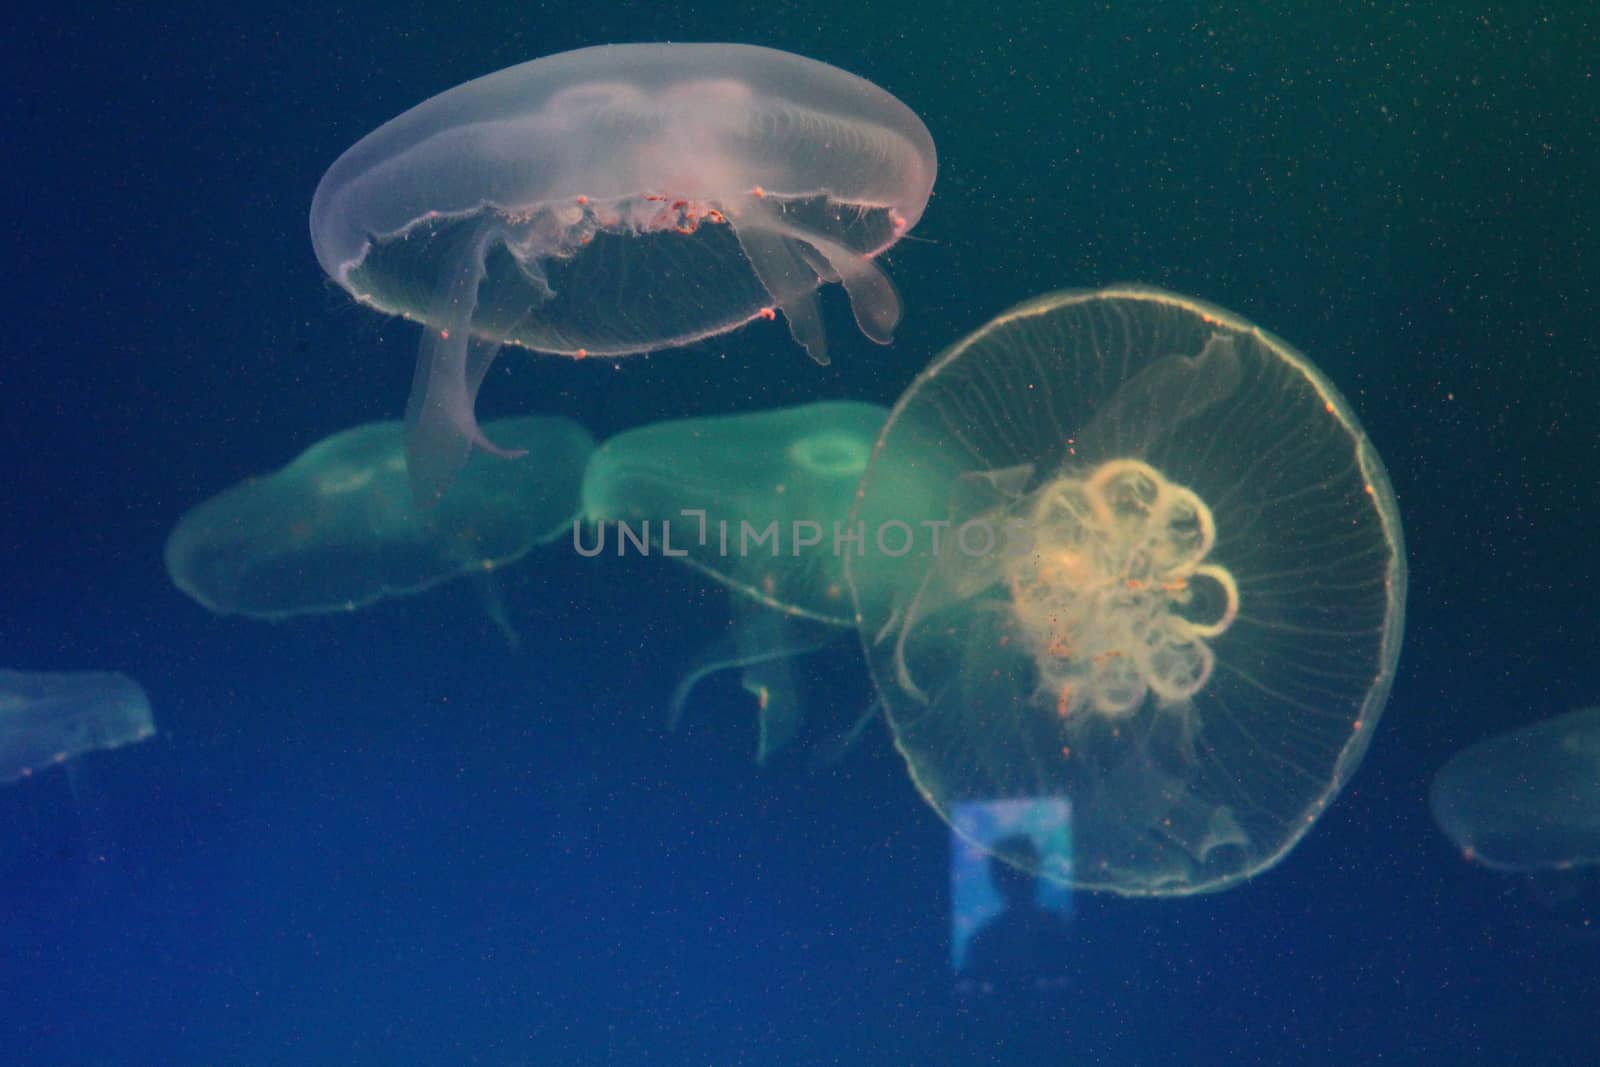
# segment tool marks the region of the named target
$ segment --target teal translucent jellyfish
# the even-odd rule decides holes
[[[311,447],[279,472],[243,482],[196,506],[182,517],[167,540],[165,556],[169,576],[180,589],[213,612],[273,619],[308,613],[352,610],[386,597],[415,593],[457,576],[491,572],[565,532],[577,514],[581,479],[595,443],[583,427],[563,417],[522,417],[492,423],[500,438],[541,455],[540,463],[502,463],[479,455],[463,470],[455,491],[425,519],[419,516],[407,483],[402,426],[399,422],[374,423],[341,432]]]
[[[1007,312],[937,357],[901,398],[880,435],[852,517],[866,526],[865,555],[845,557],[865,649],[894,738],[921,793],[947,819],[959,803],[1062,796],[1072,805],[1073,885],[1131,895],[1183,894],[1223,888],[1277,863],[1314,823],[1360,762],[1388,696],[1401,642],[1406,581],[1399,516],[1382,464],[1342,396],[1298,351],[1233,314],[1178,295],[1137,287],[1042,296]]]
[[[845,527],[858,481],[888,410],[868,403],[828,402],[781,410],[657,423],[610,438],[594,454],[583,484],[583,514],[597,526],[586,552],[648,552],[673,558],[714,578],[734,591],[731,634],[711,646],[692,664],[673,697],[673,722],[677,722],[695,684],[716,671],[738,668],[759,709],[758,759],[764,760],[794,737],[804,716],[793,668],[794,657],[825,647],[846,634],[854,619],[844,584],[843,555],[853,547]]]
[[[917,224],[937,173],[934,145],[925,125],[901,101],[869,82],[826,64],[766,48],[733,44],[631,44],[590,48],[541,58],[471,81],[423,102],[363,138],[332,164],[316,190],[309,217],[316,255],[327,274],[364,304],[425,324],[407,420],[407,451],[413,487],[424,504],[439,498],[472,447],[503,452],[478,427],[472,410],[480,382],[504,343],[567,356],[615,356],[685,345],[783,314],[794,338],[820,363],[828,357],[816,292],[825,283],[841,283],[864,334],[887,344],[901,314],[899,298],[875,260]]]
[[[1530,872],[1600,865],[1600,707],[1576,711],[1487,739],[1459,752],[1435,776],[1430,797],[1435,820],[1468,859],[1499,870]]]
[[[0,784],[17,781],[86,753],[112,749],[148,739],[155,731],[151,708],[144,690],[123,674],[107,672],[40,673],[0,670]]]
[[[853,625],[853,610],[844,584],[843,559],[854,547],[846,527],[856,488],[889,410],[874,404],[826,401],[787,409],[656,423],[609,438],[595,452],[583,481],[583,517],[605,525],[602,552],[631,551],[623,538],[631,534],[650,543],[652,551],[679,559],[745,595],[787,614],[842,626]]]

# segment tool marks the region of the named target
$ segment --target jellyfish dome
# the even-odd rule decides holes
[[[0,785],[26,779],[45,769],[93,751],[109,750],[146,740],[156,732],[149,700],[141,685],[125,675],[107,671],[33,672],[0,669]]]
[[[933,139],[906,105],[872,83],[825,64],[766,48],[728,44],[637,44],[597,47],[545,57],[465,83],[420,104],[363,138],[331,166],[316,191],[310,214],[314,248],[324,270],[362,303],[424,323],[424,336],[408,416],[412,484],[425,502],[439,496],[471,446],[495,450],[473,420],[474,393],[501,343],[570,356],[617,356],[688,344],[782,312],[795,339],[820,363],[828,360],[815,291],[826,281],[843,284],[863,332],[886,344],[900,316],[899,297],[873,260],[918,223],[937,172]]]
[[[876,443],[851,516],[865,527],[862,552],[844,560],[862,638],[896,743],[920,792],[947,820],[960,802],[1064,796],[1072,806],[1075,886],[1132,895],[1173,895],[1220,889],[1276,864],[1309,829],[1359,764],[1386,701],[1400,650],[1406,580],[1399,515],[1382,463],[1342,396],[1297,350],[1233,314],[1176,294],[1133,287],[1042,296],[1007,312],[937,357],[896,404]]]
[[[844,582],[843,559],[848,550],[841,534],[854,500],[855,488],[889,410],[876,405],[854,402],[820,402],[791,408],[658,422],[613,436],[597,449],[585,472],[582,490],[582,514],[596,523],[629,524],[661,552],[703,571],[741,594],[782,613],[847,628],[854,622]],[[614,538],[618,552],[626,547],[619,529]]]
[[[455,490],[425,521],[415,507],[407,484],[400,423],[372,423],[342,431],[313,445],[280,470],[233,486],[186,511],[169,535],[165,549],[167,572],[176,586],[210,611],[269,619],[356,609],[386,598],[418,593],[458,576],[493,572],[565,532],[577,513],[581,481],[595,442],[579,424],[560,416],[524,416],[489,423],[498,436],[542,457],[540,466],[502,464],[478,455],[464,468]]]
[[[1600,865],[1600,707],[1579,710],[1481,741],[1456,754],[1436,775],[1429,799],[1436,821],[1467,858],[1493,869],[1528,872]]]

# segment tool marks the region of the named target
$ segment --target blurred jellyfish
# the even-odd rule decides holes
[[[845,557],[865,649],[897,744],[921,793],[946,819],[959,802],[1061,796],[1073,805],[1073,885],[1139,896],[1219,890],[1278,862],[1309,828],[1359,764],[1386,700],[1399,654],[1406,583],[1399,516],[1382,464],[1343,398],[1299,352],[1235,315],[1182,296],[1142,288],[1045,295],[1009,311],[940,355],[898,402],[877,443],[852,519],[865,525],[865,555]]]
[[[302,614],[353,610],[386,597],[416,593],[459,575],[489,573],[566,531],[577,512],[581,479],[594,442],[581,426],[563,417],[521,417],[493,422],[497,435],[542,455],[539,466],[497,463],[479,456],[463,470],[456,491],[423,522],[407,485],[401,423],[375,423],[344,431],[314,445],[278,472],[246,481],[199,504],[182,517],[168,538],[165,555],[169,576],[178,587],[212,612],[275,619]]]
[[[859,479],[888,410],[868,403],[827,402],[780,410],[656,423],[609,438],[594,454],[583,483],[583,514],[598,526],[590,552],[650,551],[670,556],[716,579],[734,591],[732,631],[697,657],[674,694],[672,720],[676,725],[696,683],[717,671],[737,668],[759,708],[758,759],[764,760],[795,737],[804,716],[794,668],[794,657],[826,647],[847,634],[854,620],[844,583],[843,556],[854,542],[841,539]]]
[[[863,332],[887,344],[901,314],[899,298],[874,259],[916,226],[937,173],[934,145],[924,125],[902,102],[869,82],[820,62],[765,48],[728,44],[635,44],[589,48],[538,59],[465,83],[418,105],[360,140],[331,166],[315,192],[310,219],[314,248],[325,271],[362,303],[423,322],[423,339],[407,417],[407,453],[412,486],[425,507],[441,496],[472,447],[513,454],[481,433],[472,411],[477,390],[502,343],[571,356],[614,356],[685,345],[782,312],[795,339],[820,363],[828,360],[815,290],[827,282],[842,283]]]
[[[853,626],[853,611],[844,585],[843,558],[854,543],[841,541],[858,482],[889,410],[876,405],[850,402],[825,402],[778,410],[660,422],[611,437],[596,450],[583,480],[583,516],[610,525],[602,551],[627,551],[619,523],[666,553],[780,612],[840,626]]]
[[[0,783],[15,782],[89,752],[113,749],[145,740],[155,733],[151,708],[145,692],[135,681],[119,673],[103,672],[36,673],[0,669]]]
[[[1600,708],[1589,707],[1481,741],[1456,754],[1436,775],[1429,798],[1438,825],[1469,859],[1495,869],[1520,872],[1556,870],[1600,864]]]

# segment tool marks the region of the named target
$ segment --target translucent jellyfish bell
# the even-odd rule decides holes
[[[1437,822],[1467,858],[1494,869],[1528,872],[1600,865],[1600,707],[1576,711],[1481,741],[1456,754],[1436,775],[1431,791],[1431,806]]]
[[[611,437],[597,449],[583,479],[583,514],[590,521],[628,524],[663,552],[672,553],[744,595],[784,613],[841,626],[853,626],[854,615],[845,586],[843,561],[853,542],[841,539],[859,480],[889,410],[876,405],[851,402],[824,402],[779,410],[659,422]],[[612,551],[619,530],[610,531]]]
[[[1235,315],[1185,297],[1149,289],[1121,288],[1045,295],[1009,311],[940,355],[901,398],[880,435],[851,519],[865,524],[865,554],[845,559],[864,644],[893,734],[920,791],[946,819],[959,802],[1061,796],[1072,803],[1075,885],[1139,896],[1218,890],[1277,863],[1313,824],[1359,763],[1385,703],[1399,655],[1406,581],[1399,516],[1382,464],[1343,398],[1299,352]],[[875,529],[906,527],[916,536],[886,553]]]
[[[44,673],[0,670],[0,784],[17,781],[91,751],[112,749],[146,740],[155,730],[149,699],[140,685],[121,673],[95,671]]]
[[[874,260],[918,223],[937,173],[933,141],[917,116],[885,90],[836,68],[781,51],[733,44],[637,44],[590,48],[537,59],[463,84],[418,105],[362,139],[329,167],[312,200],[311,229],[318,260],[329,275],[363,303],[425,324],[407,420],[411,482],[424,506],[439,498],[472,447],[499,451],[479,429],[472,410],[479,385],[502,343],[571,356],[615,356],[689,344],[782,313],[795,339],[820,363],[828,357],[815,291],[825,283],[841,283],[865,335],[887,344],[900,316],[900,299]]]
[[[465,468],[454,491],[423,521],[408,487],[400,422],[374,423],[344,431],[313,445],[280,471],[236,485],[190,509],[178,522],[166,542],[166,566],[173,583],[212,612],[274,619],[303,614],[353,610],[386,597],[416,593],[457,576],[491,572],[566,531],[577,513],[581,480],[595,442],[581,426],[565,417],[529,416],[491,423],[500,438],[540,455],[540,464],[504,464],[479,455]]]

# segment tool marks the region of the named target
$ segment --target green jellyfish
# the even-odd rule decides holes
[[[503,439],[542,457],[537,465],[473,456],[452,493],[423,520],[414,507],[407,477],[401,422],[365,424],[319,442],[278,472],[243,482],[201,503],[181,517],[166,543],[168,575],[179,588],[212,612],[272,619],[310,613],[353,610],[386,597],[419,592],[458,575],[489,573],[564,532],[576,516],[582,475],[595,443],[583,427],[563,417],[524,417],[497,421],[492,426]]]
[[[133,680],[119,673],[91,671],[60,673],[40,673],[0,670],[0,783],[14,782],[88,752],[113,749],[145,740],[156,732],[146,692]]]
[[[1435,776],[1429,800],[1437,823],[1468,859],[1498,870],[1531,872],[1600,865],[1600,707],[1575,711],[1481,741],[1456,754]]]
[[[843,575],[843,556],[854,547],[844,527],[873,443],[888,409],[864,403],[830,402],[772,411],[656,423],[612,437],[596,450],[583,482],[583,515],[597,526],[587,554],[645,552],[669,556],[716,579],[732,590],[732,631],[693,661],[673,697],[671,722],[678,723],[695,684],[717,671],[736,668],[759,708],[758,760],[764,761],[793,738],[804,717],[792,660],[841,639],[855,623]]]
[[[609,438],[593,455],[583,483],[583,516],[601,525],[598,551],[629,552],[629,535],[638,552],[647,541],[652,551],[680,559],[741,593],[785,613],[846,626],[853,625],[853,613],[845,587],[842,563],[853,544],[841,539],[858,483],[888,409],[866,403],[826,402],[780,410],[656,423]]]
[[[1135,895],[1184,894],[1223,888],[1277,863],[1313,824],[1358,765],[1384,706],[1399,656],[1406,582],[1399,514],[1381,462],[1344,399],[1301,353],[1235,315],[1189,298],[1145,288],[1120,288],[1044,295],[1009,311],[939,355],[900,399],[880,434],[851,518],[865,526],[864,555],[844,558],[863,642],[891,730],[918,789],[946,820],[960,803],[1065,798],[1072,808],[1073,869],[1043,872],[1079,887]]]

